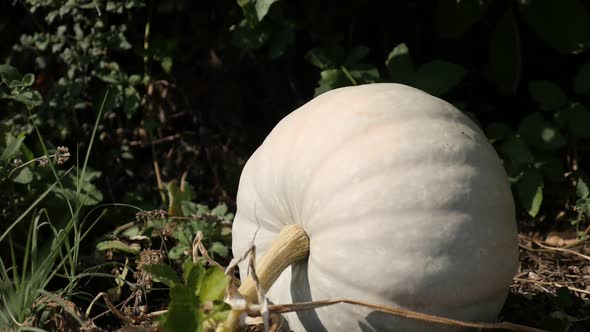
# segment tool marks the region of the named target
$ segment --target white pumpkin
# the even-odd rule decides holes
[[[512,195],[502,163],[482,132],[468,117],[446,102],[414,88],[397,84],[374,84],[337,89],[321,95],[290,114],[278,124],[248,161],[241,176],[237,200],[237,212],[233,227],[233,254],[239,256],[255,243],[258,257],[264,254],[275,237],[287,225],[301,225],[309,238],[309,258],[288,267],[270,288],[266,296],[275,304],[344,298],[391,306],[398,306],[429,314],[469,321],[494,321],[501,309],[517,267],[518,255],[515,215]],[[380,313],[358,306],[340,304],[305,312],[287,314],[288,325],[295,331],[438,331],[457,330],[443,325],[433,325]],[[247,262],[242,262],[239,269],[243,281],[247,277]]]

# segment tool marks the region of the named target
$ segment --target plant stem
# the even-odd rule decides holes
[[[351,74],[345,66],[341,66],[341,69],[346,76],[354,86],[358,85],[358,83]]]
[[[256,273],[259,281],[259,285],[263,290],[268,290],[285,269],[295,262],[308,258],[309,252],[309,239],[303,228],[299,225],[288,225],[283,228],[263,257],[256,265]],[[248,304],[258,302],[257,293],[257,286],[252,276],[249,276],[238,289],[239,293],[245,298]],[[232,310],[229,315],[226,321],[217,328],[217,332],[231,332],[238,331],[242,310]]]

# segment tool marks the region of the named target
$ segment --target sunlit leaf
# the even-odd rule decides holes
[[[389,54],[385,63],[387,67],[390,77],[393,82],[401,83],[405,83],[409,82],[414,71],[414,66],[413,61],[410,55],[408,47],[403,43],[401,43],[394,48]]]
[[[225,275],[224,271],[218,266],[213,266],[207,270],[207,271],[200,290],[200,297],[202,301],[212,300],[219,300],[223,299],[225,292],[226,287],[230,280],[230,277]]]
[[[21,169],[17,171],[17,175],[13,178],[13,182],[22,184],[26,184],[30,183],[33,179],[33,174],[29,168],[27,167],[22,167]]]
[[[543,177],[540,171],[536,169],[528,169],[519,180],[516,184],[516,192],[521,205],[531,217],[535,217],[539,212],[543,199],[543,185],[544,187]]]

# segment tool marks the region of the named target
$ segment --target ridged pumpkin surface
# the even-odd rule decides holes
[[[482,132],[468,117],[446,102],[414,88],[397,84],[374,84],[337,89],[321,95],[285,117],[272,131],[246,164],[241,176],[237,200],[238,209],[233,228],[233,253],[240,256],[252,243],[256,244],[257,256],[261,256],[282,227],[291,224],[302,224],[310,239],[309,259],[286,270],[268,292],[269,299],[276,304],[340,298],[345,298],[407,308],[431,314],[471,321],[493,321],[502,307],[518,262],[515,215],[512,195],[502,163]],[[288,315],[290,328],[296,331],[444,331],[456,329],[422,323],[374,312],[365,308],[343,304]],[[240,265],[241,278],[246,278],[247,261]]]

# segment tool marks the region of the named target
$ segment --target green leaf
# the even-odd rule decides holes
[[[279,0],[256,0],[255,6],[256,12],[257,17],[259,21],[263,21],[262,20],[267,14],[272,4],[278,1]]]
[[[350,81],[344,72],[340,69],[327,69],[320,72],[321,77],[318,86],[315,90],[315,97],[323,93],[333,89],[351,85]]]
[[[472,26],[484,16],[490,2],[489,0],[464,0],[460,1],[454,0],[438,0],[436,16],[436,30],[441,36],[449,38],[455,38],[459,37],[469,30]]]
[[[534,159],[532,153],[525,142],[520,138],[514,137],[509,139],[502,143],[499,150],[503,154],[504,158],[508,159],[512,163],[516,165],[532,163]]]
[[[7,134],[5,138],[6,146],[4,150],[0,156],[0,161],[5,162],[3,163],[9,162],[12,157],[17,153],[25,139],[25,133],[20,133],[16,138],[10,134]]]
[[[173,234],[174,234],[174,238],[182,245],[188,248],[191,247],[194,235],[186,224],[182,224],[177,227],[176,228]]]
[[[588,198],[590,195],[590,190],[588,186],[583,180],[582,178],[579,178],[576,187],[576,192],[578,197],[581,198]]]
[[[202,204],[197,204],[193,202],[187,201],[186,200],[181,202],[181,208],[183,215],[183,216],[188,217],[194,216],[198,218],[202,216],[202,215],[210,212],[208,207],[206,205]]]
[[[488,137],[492,142],[494,142],[506,139],[512,136],[513,134],[512,130],[507,124],[503,123],[495,122],[496,123],[491,123],[485,130]]]
[[[7,84],[7,86],[10,82],[15,81],[21,81],[22,77],[16,68],[6,64],[0,64],[0,78],[2,79],[2,83]]]
[[[17,175],[14,177],[13,182],[22,184],[26,184],[30,183],[33,179],[33,174],[29,168],[28,167],[24,167],[17,171]]]
[[[565,145],[565,139],[558,130],[551,124],[545,122],[542,113],[536,112],[530,115],[529,115],[522,120],[518,131],[521,137],[530,145],[538,148],[550,150],[559,148]]]
[[[245,18],[244,21],[245,21],[249,24],[247,25],[253,26],[257,24],[259,22],[258,17],[255,6],[255,0],[237,0],[238,5],[242,8],[242,11]]]
[[[168,251],[168,257],[173,260],[179,259],[180,258],[184,256],[184,252],[189,249],[189,247],[183,244],[179,244],[175,246]]]
[[[530,0],[526,1],[518,1],[518,6],[526,22],[535,33],[549,46],[563,53],[579,53],[586,50],[590,47],[590,17],[583,3],[578,0],[562,0],[558,1],[536,0]]]
[[[199,260],[194,263],[189,259],[186,259],[182,266],[183,270],[183,279],[184,277],[186,287],[197,295],[199,295],[204,278],[205,280],[206,272],[203,260]]]
[[[441,60],[435,60],[422,65],[413,76],[409,83],[412,86],[422,90],[435,96],[442,96],[458,85],[464,78],[466,74],[466,70],[462,66]]]
[[[172,181],[167,184],[167,188],[169,201],[168,215],[173,216],[177,216],[181,215],[182,211],[182,206],[181,208],[182,201],[190,201],[194,195],[193,189],[189,184],[185,182],[183,189],[174,181]]]
[[[162,317],[160,326],[163,332],[176,332],[180,331],[193,332],[197,332],[202,331],[202,326],[203,318],[200,310],[198,310],[199,306],[199,300],[196,295],[185,287],[179,284],[174,284],[170,290],[170,304],[168,310],[164,316]]]
[[[543,185],[544,187],[543,177],[540,171],[536,169],[527,169],[524,173],[515,186],[517,196],[521,205],[524,209],[531,217],[535,217],[538,213],[543,200]]]
[[[533,100],[540,105],[541,110],[555,110],[561,107],[566,104],[568,100],[565,94],[559,86],[552,82],[544,80],[540,80],[538,81],[531,81],[528,86],[529,92]]]
[[[573,85],[574,91],[577,94],[586,95],[590,95],[590,61],[584,64],[579,70],[576,75],[574,79]]]
[[[147,264],[142,266],[143,270],[149,273],[155,278],[169,287],[172,287],[176,285],[183,285],[176,273],[169,265],[163,264]]]
[[[211,301],[223,299],[225,292],[226,287],[230,281],[230,277],[225,275],[224,271],[218,266],[213,266],[207,270],[207,271],[200,290],[200,299],[203,301],[211,300]]]
[[[496,27],[490,43],[489,53],[492,76],[499,90],[503,94],[514,94],[518,86],[521,75],[521,47],[518,26],[515,21],[513,13],[510,9],[502,17],[499,21]]]
[[[100,172],[94,171],[87,171],[85,174],[85,178],[76,178],[75,174],[70,174],[62,181],[64,186],[56,187],[53,191],[58,197],[83,204],[85,206],[97,205],[103,198],[102,194],[91,181],[100,176]]]
[[[29,73],[25,75],[24,75],[21,81],[24,86],[30,86],[34,83],[35,79],[35,77],[33,74]]]
[[[355,80],[357,84],[362,84],[373,83],[378,81],[380,77],[378,69],[374,67],[367,65],[362,64],[358,64],[352,68],[348,69],[349,74]]]
[[[214,242],[211,247],[210,250],[212,252],[222,257],[227,258],[229,254],[229,251],[227,246],[220,242]]]
[[[394,48],[389,54],[385,63],[392,81],[398,83],[405,83],[409,82],[411,78],[414,71],[414,65],[408,48],[403,42]]]
[[[345,54],[344,50],[340,46],[333,45],[329,47],[313,48],[306,53],[305,58],[309,63],[318,68],[323,70],[325,69],[334,68],[344,62]]]
[[[211,213],[217,216],[222,217],[228,212],[228,208],[226,204],[225,203],[221,203],[212,210]]]
[[[43,99],[41,95],[38,91],[25,91],[10,97],[10,98],[19,102],[23,104],[27,107],[27,109],[31,110],[37,107],[43,103]]]
[[[124,90],[124,97],[123,108],[128,119],[130,119],[135,114],[139,107],[141,98],[139,94],[135,88],[131,86],[127,86]]]
[[[96,245],[96,249],[100,251],[109,250],[117,250],[133,254],[139,254],[141,250],[140,245],[135,243],[131,244],[128,244],[118,240],[111,240],[105,241],[100,242]]]

